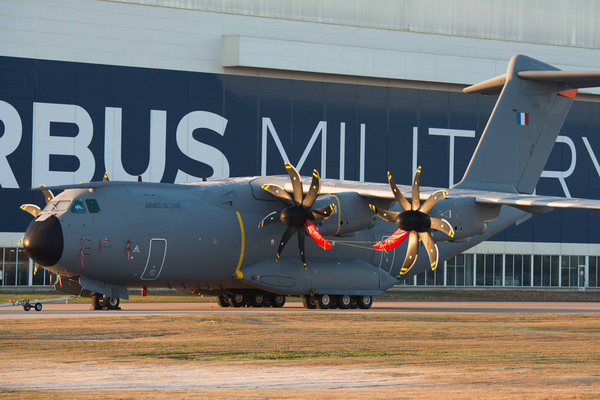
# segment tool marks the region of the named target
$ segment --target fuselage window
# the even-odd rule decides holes
[[[100,213],[100,209],[98,204],[96,200],[94,199],[86,199],[86,202],[88,210],[91,213]]]
[[[71,212],[74,213],[85,213],[85,209],[84,205],[83,200],[79,199],[73,201],[73,204],[71,208]]]
[[[64,211],[68,210],[71,201],[67,200],[62,200],[64,201],[54,201],[47,204],[43,211],[54,212],[60,211]]]
[[[58,211],[64,211],[68,210],[69,206],[71,202],[69,201],[59,201],[56,203],[55,210]]]

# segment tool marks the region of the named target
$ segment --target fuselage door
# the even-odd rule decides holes
[[[162,270],[165,260],[167,247],[167,243],[166,239],[155,238],[150,240],[149,254],[146,266],[140,278],[140,279],[145,280],[156,280],[159,276]]]
[[[374,266],[391,275],[391,273],[395,259],[395,248],[389,251],[384,251],[374,250],[373,258],[372,260]],[[384,236],[374,235],[374,242],[378,242],[387,239],[390,235]]]

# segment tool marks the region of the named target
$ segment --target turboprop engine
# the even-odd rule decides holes
[[[322,195],[315,203],[316,208],[329,204],[335,204],[335,210],[331,217],[323,221],[319,227],[319,232],[326,237],[331,235],[345,237],[356,235],[361,230],[371,228],[374,224],[374,216],[368,212],[369,208],[369,204],[375,200],[362,197],[355,192],[350,192],[346,193],[338,193],[334,195]],[[375,203],[380,207],[389,208],[392,201],[380,201]]]

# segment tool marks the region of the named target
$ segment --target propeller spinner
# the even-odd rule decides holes
[[[300,254],[304,267],[306,269],[305,248],[305,234],[307,234],[321,247],[327,249],[331,249],[331,243],[324,239],[317,229],[312,221],[319,221],[329,218],[333,213],[335,208],[334,203],[328,206],[320,209],[311,209],[320,192],[320,178],[318,172],[314,169],[311,185],[305,197],[304,194],[300,177],[296,169],[290,164],[286,162],[285,166],[292,183],[294,197],[293,198],[282,188],[276,185],[263,185],[262,188],[275,196],[287,207],[280,212],[274,212],[266,216],[257,227],[261,228],[271,223],[280,222],[288,226],[283,235],[280,242],[276,257],[277,262],[285,246],[296,232],[298,233],[298,243]]]
[[[432,270],[436,268],[438,261],[438,248],[429,231],[433,229],[440,231],[451,237],[455,234],[450,224],[442,218],[430,217],[428,214],[436,203],[447,195],[447,191],[441,190],[434,193],[421,206],[419,191],[419,184],[421,169],[419,166],[414,177],[412,187],[412,204],[405,198],[394,182],[390,173],[388,171],[388,180],[396,201],[404,211],[398,212],[380,209],[372,205],[369,206],[380,218],[396,224],[398,230],[385,240],[374,245],[374,249],[385,251],[390,250],[396,247],[409,237],[409,242],[406,257],[400,272],[401,276],[408,272],[415,264],[418,254],[418,240],[422,241],[427,250]]]

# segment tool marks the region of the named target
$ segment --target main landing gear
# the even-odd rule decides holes
[[[337,308],[342,309],[354,309],[358,308],[363,309],[369,309],[372,304],[372,296],[361,296],[339,295],[335,296],[324,294],[320,295],[316,295],[312,296],[308,295],[303,296],[302,300],[304,308],[311,309],[333,309]]]
[[[235,308],[244,307],[273,307],[278,308],[283,307],[286,301],[286,296],[284,295],[260,293],[247,294],[243,293],[234,293],[229,295],[225,294],[219,295],[217,298],[218,305],[222,307],[237,307]]]
[[[313,296],[309,295],[302,296],[302,302],[305,309],[333,309],[337,308],[342,309],[369,309],[372,305],[373,301],[372,296],[331,295],[323,294]],[[286,299],[286,295],[270,294],[266,292],[262,293],[253,293],[233,292],[217,296],[217,302],[220,307],[233,307],[237,308],[244,307],[274,307],[279,308],[284,306]]]
[[[119,307],[120,303],[120,299],[113,297],[108,297],[104,295],[96,293],[92,297],[91,301],[93,310],[101,310],[105,309],[110,310],[120,310],[121,308]]]

